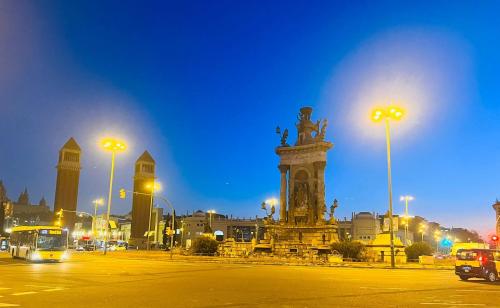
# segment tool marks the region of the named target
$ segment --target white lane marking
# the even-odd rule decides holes
[[[471,290],[467,289],[465,290],[455,290],[458,292],[493,292],[497,293],[495,292],[500,292],[500,290],[487,290],[481,289]]]
[[[39,292],[31,291],[27,291],[29,292],[21,292],[10,294],[14,296],[19,296],[24,295],[35,294]]]
[[[60,291],[65,289],[63,288],[53,288],[51,289],[47,289],[41,291],[47,292]]]
[[[360,287],[360,289],[377,290],[409,290],[406,288],[399,288],[393,287],[395,288],[388,288],[372,287]]]
[[[0,303],[0,307],[17,307],[21,305],[16,304],[2,303]]]
[[[440,302],[434,302],[430,303],[420,303],[420,305],[437,305],[454,306],[486,306],[486,304],[474,304],[458,303]]]
[[[43,288],[49,288],[52,286],[38,285],[26,284],[28,285],[23,285],[28,287]]]

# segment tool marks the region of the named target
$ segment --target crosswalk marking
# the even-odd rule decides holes
[[[41,290],[45,292],[50,292],[64,290],[63,288],[51,288],[53,289],[49,289]]]
[[[16,304],[2,303],[0,303],[0,307],[17,307],[21,305]]]
[[[25,292],[21,292],[10,294],[14,296],[19,296],[32,294],[36,294],[38,292],[32,291],[29,291]]]

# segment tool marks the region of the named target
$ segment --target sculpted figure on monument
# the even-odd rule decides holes
[[[308,206],[309,202],[309,190],[308,183],[302,183],[300,182],[296,184],[295,189],[295,209],[297,213],[302,215],[306,213],[307,211]]]
[[[322,124],[321,128],[317,134],[316,137],[317,140],[322,141],[324,140],[326,134],[326,130],[328,123],[327,119],[324,119]],[[318,126],[319,128],[319,125]]]
[[[284,134],[281,134],[281,130],[279,126],[276,129],[276,133],[280,136],[281,140],[280,139],[281,146],[286,147],[290,146],[286,143],[288,136],[288,129],[285,129],[283,133]]]
[[[337,199],[334,199],[334,201],[330,208],[330,214],[329,212],[330,217],[330,221],[333,222],[335,221],[334,213],[336,208],[338,207],[338,203]]]

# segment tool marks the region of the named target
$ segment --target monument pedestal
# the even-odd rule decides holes
[[[286,225],[271,224],[266,226],[267,235],[272,238],[271,239],[272,252],[277,255],[303,254],[309,251],[315,250],[319,252],[330,252],[330,245],[333,243],[338,241],[338,226],[335,224],[312,226],[302,225],[304,226]]]

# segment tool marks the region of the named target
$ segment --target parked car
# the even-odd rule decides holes
[[[461,280],[467,280],[470,278],[482,278],[488,281],[493,282],[499,279],[498,273],[500,272],[500,251],[485,249],[462,249],[457,251],[455,266],[455,274],[459,276]]]
[[[7,238],[2,237],[1,239],[0,237],[0,251],[4,251],[8,250],[9,244],[9,242]]]

